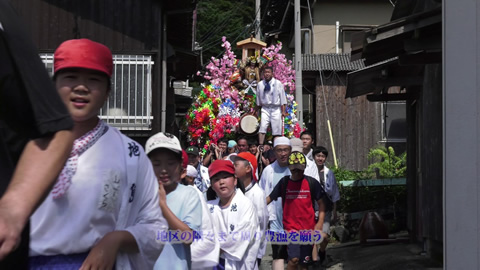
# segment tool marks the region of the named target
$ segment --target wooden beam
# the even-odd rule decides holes
[[[416,97],[413,93],[401,93],[399,94],[389,94],[371,95],[367,95],[367,100],[371,102],[375,102],[392,101],[403,101],[413,99],[417,98]]]
[[[396,77],[376,78],[372,78],[371,81],[374,84],[378,86],[388,87],[393,86],[407,86],[422,85],[423,83],[424,78],[420,76],[412,76],[402,77],[394,76]]]
[[[404,50],[407,52],[415,52],[419,51],[432,50],[441,51],[442,49],[442,42],[441,35],[437,35],[439,36],[433,36],[423,37],[419,39],[407,39],[403,41],[404,45]]]
[[[441,51],[439,52],[425,52],[413,54],[409,54],[401,55],[399,57],[398,62],[400,66],[417,65],[423,65],[428,64],[441,63],[442,61],[442,53]]]

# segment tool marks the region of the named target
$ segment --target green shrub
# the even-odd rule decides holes
[[[393,213],[387,216],[388,219],[400,228],[405,226],[406,204],[407,197],[406,186],[373,186],[345,187],[338,183],[341,198],[337,205],[337,210],[342,213],[351,213],[370,210],[383,209],[393,207]],[[372,164],[365,170],[361,171],[353,171],[340,167],[331,169],[335,175],[337,182],[348,180],[359,180],[372,179],[376,178],[378,171],[378,176],[384,178],[394,178],[405,177],[406,173],[406,153],[396,156],[393,148],[377,147],[371,149],[368,156],[369,159],[376,162]]]
[[[333,167],[331,169],[335,175],[337,182],[341,181],[350,180],[357,180],[370,179],[372,178],[372,174],[370,172],[366,171],[356,171],[348,170],[342,167]]]
[[[379,177],[388,178],[397,178],[406,176],[406,152],[400,155],[401,156],[396,156],[395,152],[392,146],[388,148],[381,146],[374,148],[370,149],[368,156],[369,160],[377,161],[368,166],[367,172],[374,173],[378,170]]]

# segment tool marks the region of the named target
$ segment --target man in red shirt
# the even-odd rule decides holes
[[[283,226],[288,235],[288,245],[287,249],[288,257],[288,262],[287,269],[297,269],[298,265],[302,269],[307,269],[308,264],[312,262],[311,257],[313,245],[302,236],[301,232],[315,230],[320,232],[322,240],[326,236],[322,231],[325,213],[325,202],[324,204],[325,193],[318,181],[308,176],[303,175],[306,167],[306,157],[300,152],[296,151],[291,153],[288,160],[289,167],[291,174],[281,179],[267,198],[267,204],[278,198],[282,198],[283,204]],[[315,222],[315,216],[314,205],[315,200],[319,206],[319,217],[318,222]],[[293,237],[297,234],[300,237]]]

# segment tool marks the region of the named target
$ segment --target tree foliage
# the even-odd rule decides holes
[[[198,12],[197,23],[197,41],[203,49],[203,55],[219,57],[219,55],[223,54],[223,50],[220,46],[223,35],[234,44],[238,41],[249,37],[252,31],[254,31],[253,24],[255,17],[255,0],[240,0],[236,1],[224,0],[199,0],[197,8]],[[234,45],[233,51],[238,55],[241,55]]]
[[[286,14],[285,13],[286,9],[287,9],[290,2],[289,0],[264,0],[261,4],[261,29],[263,33],[266,33],[277,30],[278,31],[285,14],[285,18],[283,29],[291,25],[290,21],[293,16],[293,7],[292,5]]]

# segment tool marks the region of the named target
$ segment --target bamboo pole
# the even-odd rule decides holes
[[[335,166],[336,167],[338,167],[336,155],[334,144],[334,142],[331,128],[330,121],[331,120],[327,119],[328,128],[330,137],[331,144],[333,155]]]

